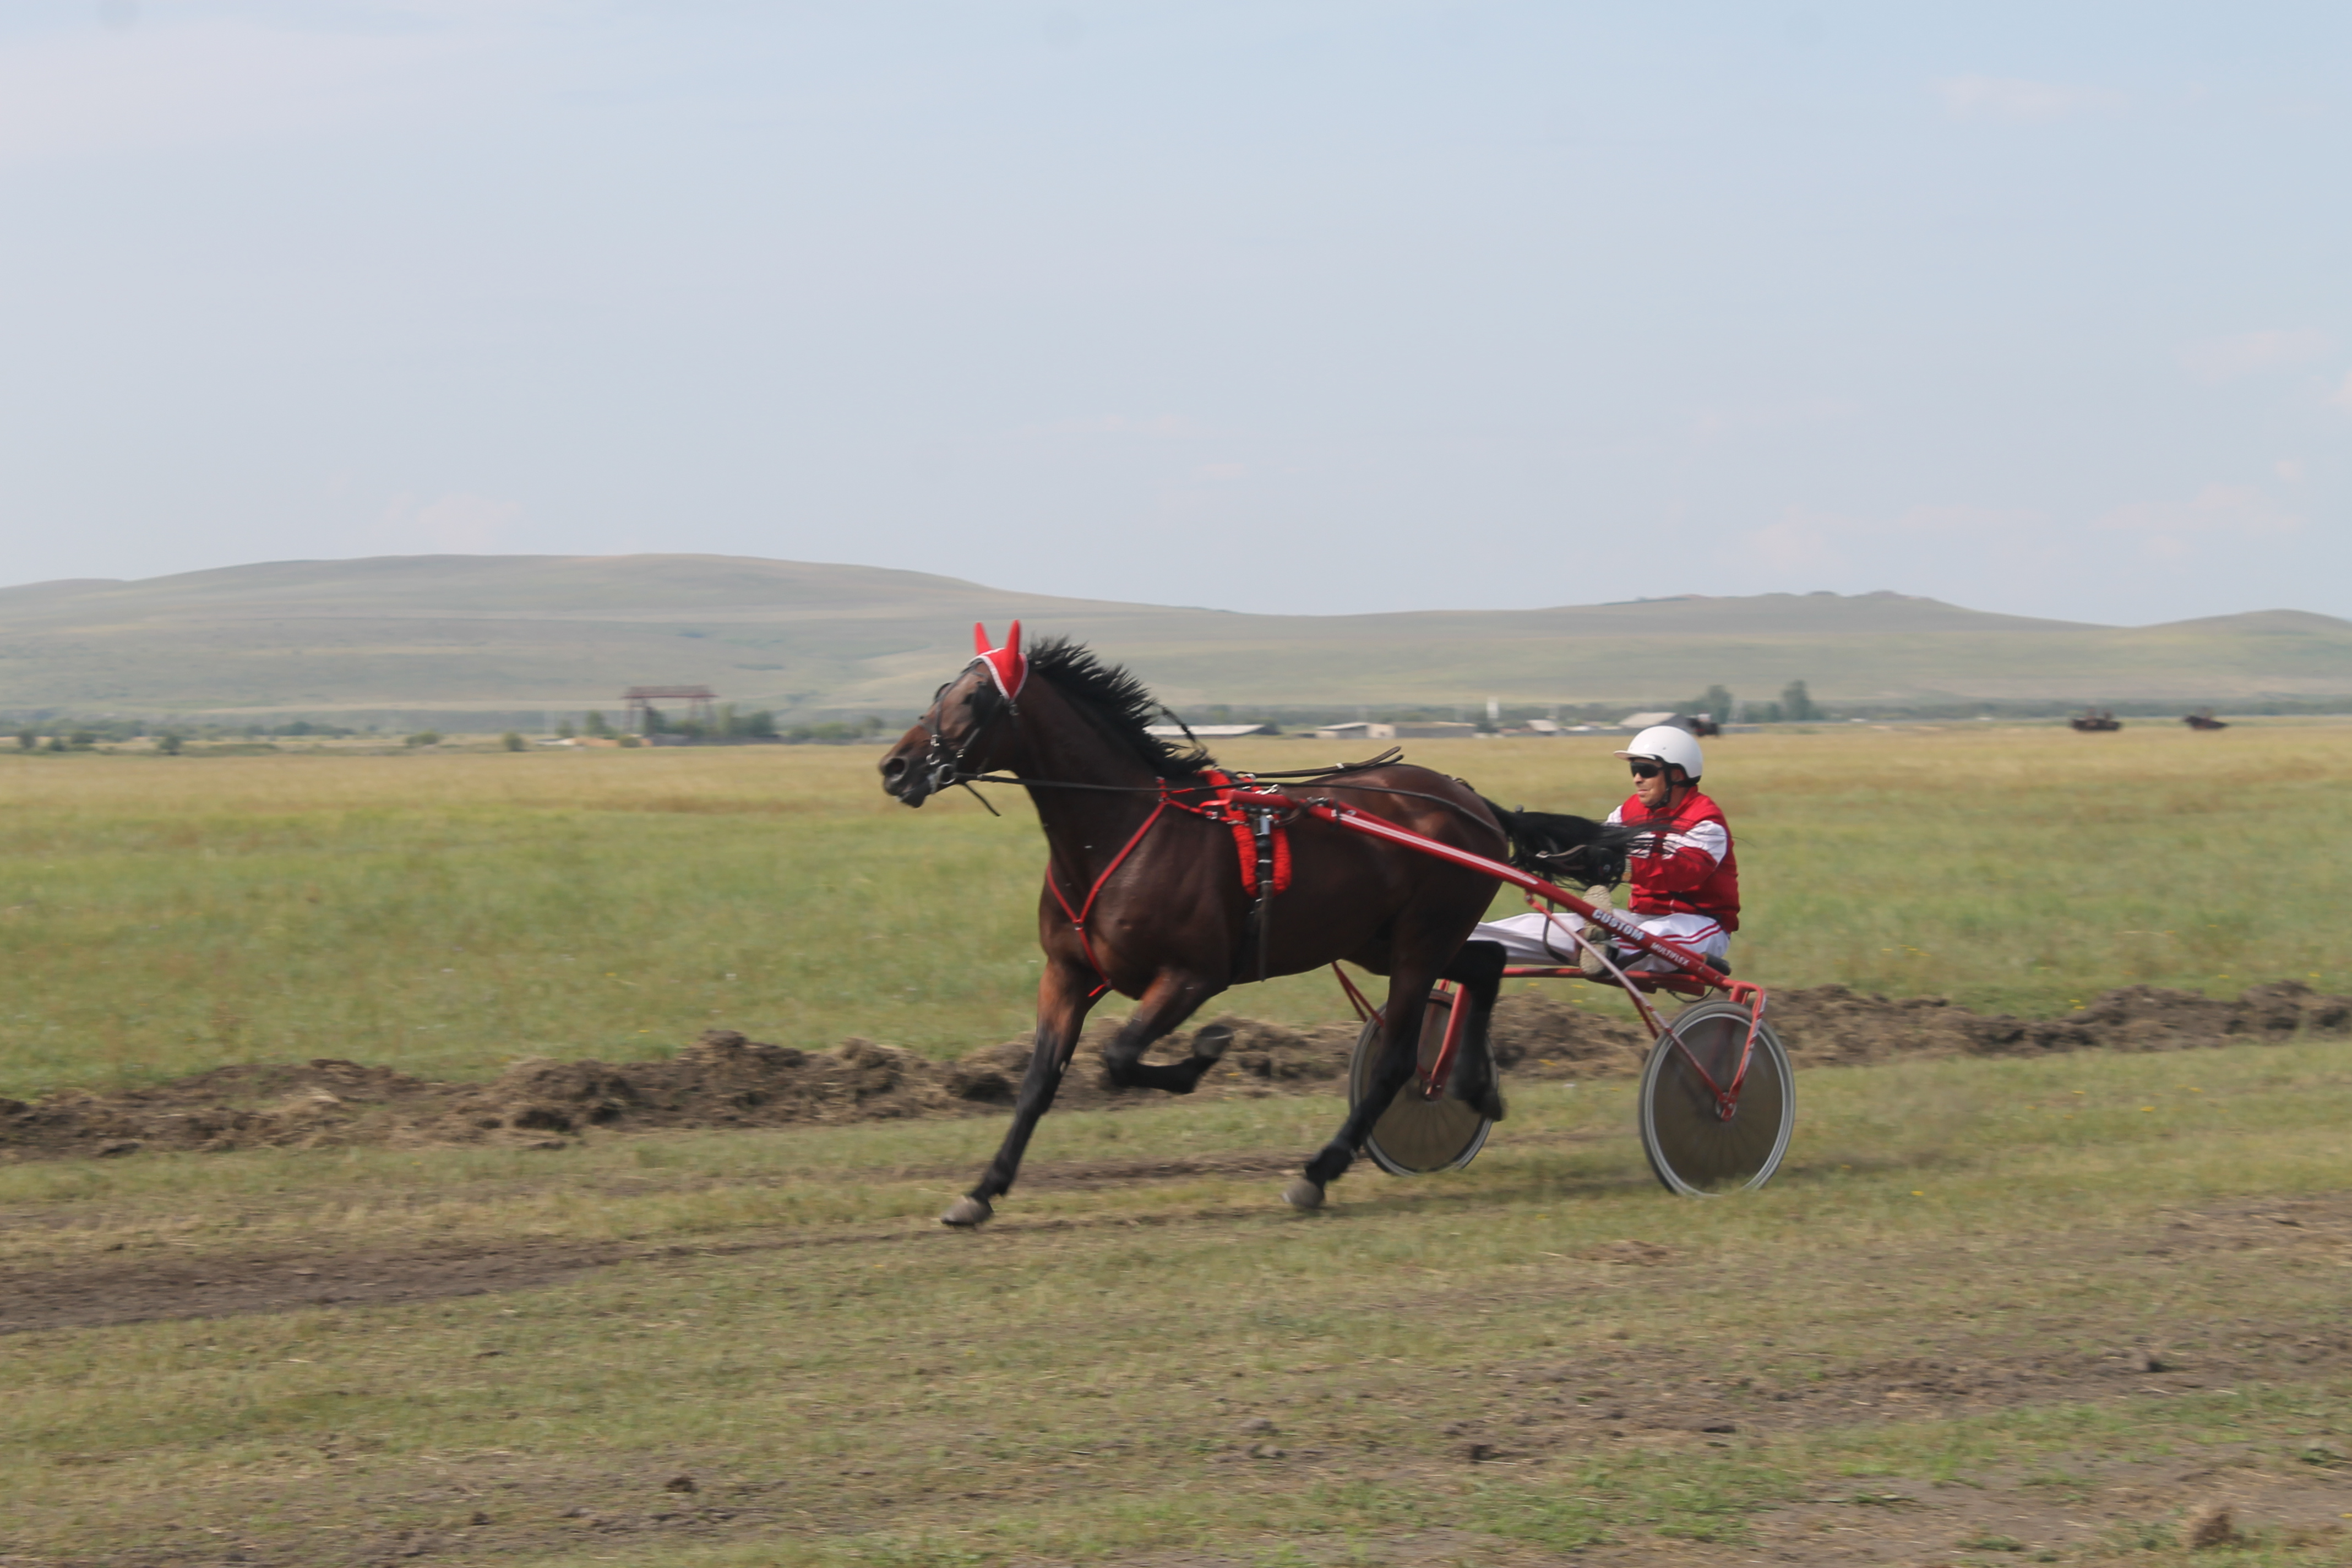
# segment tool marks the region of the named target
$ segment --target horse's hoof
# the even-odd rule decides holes
[[[1286,1202],[1298,1210],[1311,1212],[1319,1209],[1325,1203],[1325,1186],[1304,1176],[1296,1179],[1285,1188],[1283,1195]]]
[[[1235,1033],[1229,1025],[1213,1024],[1199,1030],[1192,1038],[1191,1051],[1194,1058],[1211,1062],[1220,1060],[1232,1044]]]
[[[1448,1086],[1445,1098],[1465,1104],[1484,1119],[1490,1121],[1501,1121],[1506,1116],[1506,1105],[1498,1082],[1490,1075],[1483,1083],[1466,1083],[1458,1079]]]
[[[992,1207],[986,1199],[968,1195],[958,1199],[940,1215],[940,1222],[946,1226],[958,1228],[977,1228],[992,1215]]]

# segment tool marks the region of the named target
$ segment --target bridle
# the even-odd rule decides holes
[[[925,780],[924,797],[957,786],[963,787],[994,815],[1001,815],[970,784],[981,776],[968,765],[971,754],[1000,718],[1009,716],[1017,722],[1020,715],[1018,700],[1029,679],[1028,662],[1020,650],[1021,625],[1012,621],[1004,646],[993,646],[982,623],[973,626],[975,655],[959,674],[935,690],[933,701],[918,721],[928,740],[919,764]],[[978,668],[985,671],[1000,700],[951,750],[939,724],[934,721],[948,691]],[[975,686],[974,699],[987,688]]]
[[[963,787],[996,816],[993,805],[970,785],[983,775],[968,765],[970,756],[1000,719],[1009,717],[1017,722],[1020,713],[1017,699],[1001,692],[986,712],[951,749],[935,719],[947,692],[978,666],[986,666],[986,657],[976,657],[956,676],[936,689],[932,703],[917,721],[927,736],[926,747],[917,764],[926,778],[925,795],[940,794],[951,787]],[[974,697],[988,688],[976,687]]]

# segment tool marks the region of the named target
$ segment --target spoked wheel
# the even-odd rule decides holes
[[[1391,1174],[1412,1175],[1465,1167],[1481,1149],[1494,1123],[1462,1100],[1424,1099],[1420,1079],[1412,1079],[1400,1089],[1368,1136],[1364,1152]],[[1433,993],[1424,1007],[1419,1046],[1418,1067],[1425,1075],[1440,1052],[1457,993]],[[1376,1019],[1366,1022],[1351,1058],[1349,1076],[1350,1106],[1360,1105],[1369,1093],[1381,1043],[1381,1023]]]
[[[1792,1076],[1786,1052],[1769,1024],[1758,1029],[1754,1050],[1729,1115],[1724,1115],[1716,1092],[1737,1079],[1751,1020],[1748,1008],[1717,999],[1695,1005],[1677,1015],[1656,1042],[1647,1060],[1640,1089],[1641,1136],[1651,1167],[1665,1187],[1678,1194],[1703,1197],[1759,1188],[1769,1182],[1786,1153],[1795,1121]]]

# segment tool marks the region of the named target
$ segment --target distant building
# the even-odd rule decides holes
[[[1366,739],[1372,740],[1474,738],[1479,731],[1475,725],[1465,722],[1434,721],[1402,721],[1388,723],[1356,721],[1318,728],[1315,738],[1328,740]]]
[[[1262,723],[1228,723],[1224,724],[1196,724],[1189,727],[1189,734],[1199,739],[1224,739],[1249,735],[1279,733],[1275,726]],[[1187,732],[1187,728],[1171,724],[1146,726],[1146,732],[1156,737],[1170,739],[1181,739]]]

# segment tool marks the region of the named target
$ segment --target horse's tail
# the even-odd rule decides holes
[[[1629,848],[1642,834],[1640,828],[1622,824],[1611,824],[1572,815],[1507,809],[1482,795],[1480,799],[1492,812],[1508,839],[1510,864],[1536,875],[1584,887],[1598,885],[1613,886],[1623,880]]]

